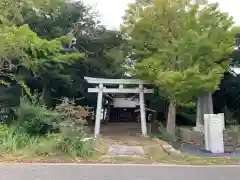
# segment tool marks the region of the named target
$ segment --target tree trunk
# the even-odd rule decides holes
[[[52,98],[50,93],[46,85],[44,85],[43,88],[41,98],[42,101],[43,99],[44,104],[49,107],[53,106],[52,105],[52,99],[50,98]]]
[[[168,113],[167,122],[167,133],[173,137],[174,138],[175,138],[175,134],[176,118],[176,106],[175,102],[171,101],[169,105]]]
[[[203,108],[204,102],[204,98],[203,96],[199,96],[197,102],[197,109],[196,124],[196,129],[202,128],[204,125],[204,115]]]

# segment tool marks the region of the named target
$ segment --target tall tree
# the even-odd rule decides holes
[[[23,13],[24,23],[28,24],[30,28],[40,36],[48,39],[52,39],[57,37],[62,36],[74,31],[77,28],[82,30],[80,31],[85,31],[88,29],[94,29],[97,23],[95,19],[95,13],[91,12],[91,7],[84,5],[81,1],[73,2],[66,0],[62,0],[58,7],[58,11],[56,13],[47,11],[41,11],[41,12],[30,10],[32,9],[25,9]]]
[[[124,55],[121,49],[122,43],[122,38],[118,32],[108,30],[99,24],[96,17],[98,15],[92,11],[91,7],[86,6],[81,2],[74,2],[66,0],[60,0],[48,1],[44,4],[35,0],[21,0],[12,7],[7,10],[8,14],[16,15],[19,19],[15,21],[11,16],[4,16],[6,20],[4,26],[11,26],[22,27],[22,24],[27,24],[34,34],[28,30],[24,32],[27,36],[34,37],[36,41],[40,40],[42,42],[45,38],[48,45],[52,46],[51,42],[55,42],[60,36],[64,36],[69,33],[76,38],[75,50],[81,53],[85,54],[84,58],[81,57],[72,64],[64,63],[54,63],[51,60],[51,66],[48,66],[48,61],[42,65],[42,58],[47,59],[52,58],[52,55],[48,53],[38,57],[31,61],[26,61],[31,68],[31,73],[35,72],[35,75],[29,74],[25,75],[24,79],[31,89],[48,90],[43,94],[48,94],[49,98],[44,98],[51,102],[54,99],[59,99],[63,96],[82,99],[80,98],[88,96],[86,92],[87,86],[83,78],[84,76],[105,77],[122,77],[124,73]],[[14,39],[14,43],[8,43],[9,45],[8,51],[12,51],[12,53],[7,54],[18,58],[22,52],[18,52],[16,50],[22,51],[22,48],[15,48],[26,46],[26,42],[18,39],[24,35],[22,34],[16,39]],[[72,49],[67,45],[65,48],[65,57],[69,54]],[[19,6],[22,2],[27,3],[27,6]],[[39,76],[40,71],[42,77],[44,74],[44,78]],[[14,51],[9,47],[14,47]],[[27,52],[31,55],[31,51]],[[39,46],[39,49],[44,48]],[[88,102],[83,102],[88,104]]]
[[[0,0],[0,13],[1,11],[0,20],[0,24],[15,25],[22,25],[24,21],[25,17],[24,16],[24,12],[26,12],[26,10],[41,14],[43,12],[47,13],[52,15],[57,13],[61,3],[62,3],[62,0],[45,0],[44,2],[36,0]]]
[[[71,41],[71,37],[63,36],[50,41],[40,38],[25,25],[26,26],[16,27],[13,26],[9,27],[5,27],[0,29],[0,35],[1,41],[0,45],[2,48],[0,52],[0,58],[2,63],[3,61],[3,66],[6,67],[7,71],[2,68],[1,70],[1,74],[6,76],[17,81],[24,81],[31,76],[40,80],[43,84],[43,98],[46,94],[46,91],[50,88],[49,86],[52,82],[51,83],[52,78],[65,80],[67,84],[69,80],[68,75],[60,73],[62,68],[63,70],[63,66],[73,64],[76,60],[80,60],[83,55],[82,53],[77,52],[65,54],[62,52],[64,44],[69,44]],[[14,71],[10,70],[14,68]]]
[[[223,74],[226,70],[230,61],[229,54],[233,48],[233,38],[229,30],[233,24],[232,18],[227,14],[220,11],[217,4],[211,4],[204,0],[199,0],[195,1],[191,0],[137,0],[135,4],[130,4],[125,16],[122,31],[130,43],[133,49],[132,53],[137,59],[134,69],[136,75],[153,83],[159,87],[160,91],[170,102],[168,113],[167,128],[168,133],[174,135],[175,129],[176,104],[184,105],[188,104],[196,100],[197,96],[201,95],[207,92],[212,92],[217,89]]]

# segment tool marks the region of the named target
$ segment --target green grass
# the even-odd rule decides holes
[[[14,127],[10,127],[8,131],[4,134],[0,136],[0,149],[2,156],[7,156],[11,155],[13,157],[17,157],[24,158],[46,156],[46,157],[53,156],[51,157],[58,156],[66,156],[73,157],[90,156],[92,152],[92,146],[91,141],[82,142],[79,136],[69,138],[60,134],[62,133],[56,134],[50,134],[42,136],[30,136],[29,134],[19,131]]]
[[[46,163],[127,163],[137,163],[152,164],[156,163],[179,164],[203,165],[224,164],[240,164],[240,158],[205,158],[186,156],[183,155],[179,156],[174,156],[170,155],[163,150],[160,144],[167,143],[163,141],[158,142],[150,138],[129,136],[101,137],[88,142],[90,144],[78,144],[79,140],[73,138],[73,140],[65,139],[64,142],[59,141],[62,140],[60,134],[54,134],[38,137],[32,137],[24,133],[17,132],[15,128],[11,128],[5,136],[1,136],[0,141],[1,141],[0,148],[1,151],[0,162],[32,162],[39,163],[37,162]],[[107,155],[108,149],[111,145],[142,146],[147,154],[143,157],[111,157]],[[58,146],[60,142],[61,146]]]

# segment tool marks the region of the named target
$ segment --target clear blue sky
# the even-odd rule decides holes
[[[103,24],[110,28],[118,28],[122,21],[122,17],[126,8],[128,3],[134,2],[134,0],[84,0],[82,1],[86,4],[94,5],[95,6],[97,11],[100,13],[101,17],[100,17]],[[233,16],[236,23],[240,25],[240,0],[208,0],[211,2],[218,2],[220,5],[221,10],[227,12],[232,16]]]

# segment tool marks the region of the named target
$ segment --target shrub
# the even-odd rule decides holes
[[[225,117],[226,125],[230,126],[234,126],[238,124],[238,123],[234,116],[234,112],[233,112],[226,107],[225,107],[224,111]]]
[[[36,155],[49,155],[62,154],[76,156],[87,156],[92,154],[92,143],[91,139],[86,141],[87,134],[86,121],[86,117],[88,113],[83,107],[74,105],[74,102],[70,102],[68,99],[64,99],[63,103],[57,106],[55,110],[48,109],[43,105],[36,101],[32,102],[23,97],[21,100],[20,106],[17,110],[17,116],[16,123],[8,128],[6,125],[0,124],[0,148],[1,152],[8,153],[24,152],[31,156]],[[52,133],[52,129],[58,129],[59,131]]]
[[[57,143],[57,150],[61,150],[59,151],[66,154],[68,154],[74,157],[75,156],[79,156],[81,157],[88,156],[92,155],[93,150],[92,141],[91,139],[87,140],[85,140],[84,136],[71,136],[62,135]]]
[[[57,122],[60,117],[61,117],[60,114],[55,112],[55,111],[47,109],[47,107],[43,105],[41,105],[37,100],[29,101],[26,97],[22,97],[24,98],[21,98],[20,105],[17,109],[17,118],[16,122],[18,126],[21,131],[33,136],[42,135],[44,135],[54,130],[54,123]]]
[[[17,152],[17,151],[27,147],[32,144],[36,144],[38,141],[38,137],[32,137],[28,134],[20,131],[14,126],[10,127],[6,132],[0,136],[0,146],[1,152],[13,153]]]
[[[74,156],[84,156],[91,155],[92,151],[92,144],[91,140],[86,141],[84,140],[87,136],[87,132],[88,130],[85,125],[87,124],[86,118],[88,115],[88,111],[84,109],[84,108],[80,106],[76,106],[74,102],[70,101],[66,98],[63,101],[63,103],[56,107],[56,110],[62,113],[62,121],[60,124],[60,132],[61,130],[60,138],[58,142],[58,147],[62,152],[73,155]]]
[[[7,132],[8,134],[9,129],[6,124],[0,123],[0,137],[4,136]]]
[[[16,126],[11,126],[9,129],[8,133],[7,133],[0,137],[0,149],[2,153],[10,153],[14,155],[26,155],[30,157],[37,155],[43,156],[44,155],[50,155],[57,154],[56,150],[57,142],[56,138],[53,138],[58,136],[56,133],[56,135],[36,136],[32,136],[24,132],[18,130]]]
[[[57,149],[57,142],[59,138],[59,134],[49,134],[44,136],[43,136],[39,138],[39,142],[36,144],[32,144],[28,147],[25,150],[29,153],[27,154],[31,154],[31,156],[51,156],[58,155],[60,153]]]
[[[68,98],[64,98],[61,104],[56,107],[56,109],[60,114],[61,112],[61,119],[64,121],[69,121],[69,120],[76,123],[79,127],[84,127],[87,123],[86,118],[89,114],[89,113],[84,107],[80,106],[76,106],[75,102],[74,101],[70,101]]]

